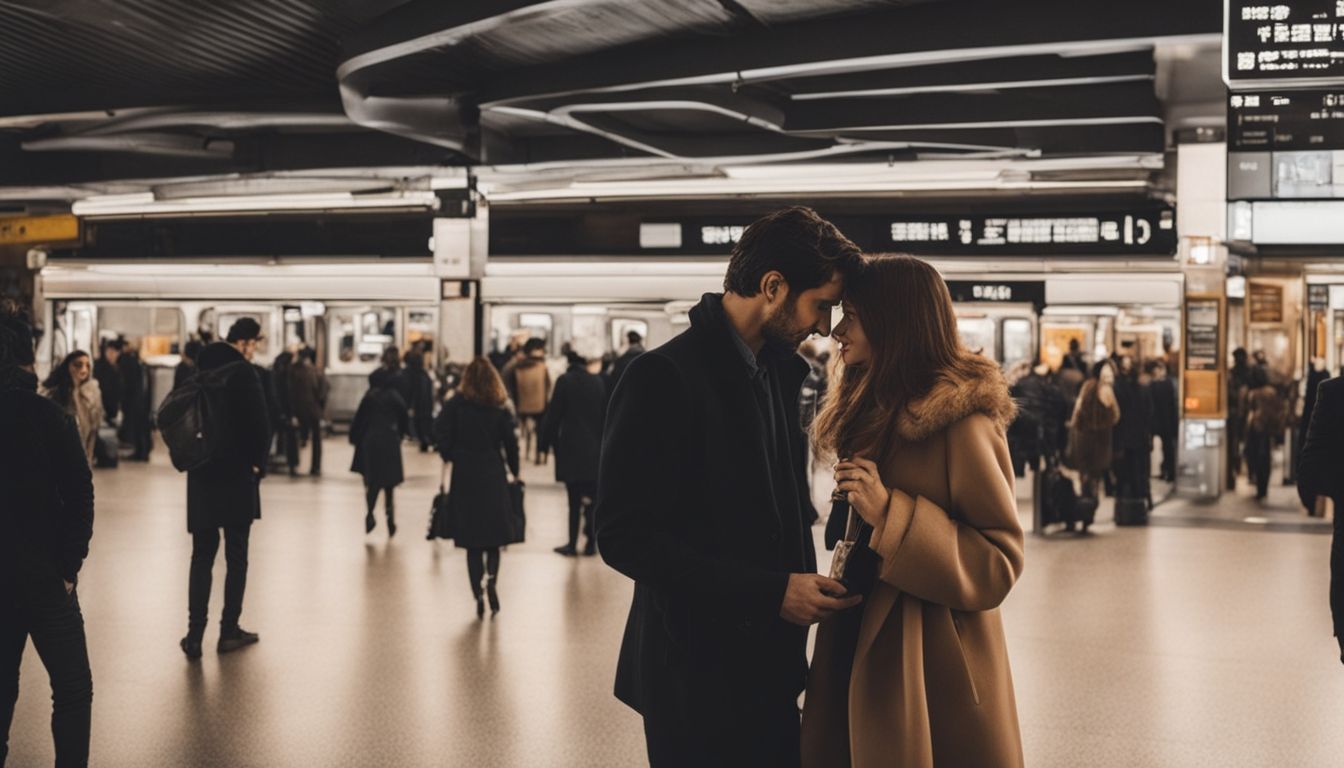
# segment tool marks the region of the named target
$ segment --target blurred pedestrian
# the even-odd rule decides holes
[[[1160,441],[1163,456],[1158,477],[1167,482],[1175,482],[1180,408],[1176,383],[1169,375],[1166,363],[1157,360],[1151,367],[1151,376],[1150,391],[1153,408],[1153,431]]]
[[[362,474],[366,492],[366,533],[372,532],[376,525],[374,512],[379,494],[383,494],[389,537],[394,536],[396,531],[394,500],[394,489],[404,481],[401,441],[409,429],[407,405],[395,387],[395,376],[387,368],[378,368],[369,375],[369,389],[359,405],[350,429],[349,440],[355,447],[351,470]]]
[[[204,345],[200,341],[193,339],[186,342],[181,353],[179,362],[174,369],[173,389],[180,388],[181,384],[197,372],[197,360]]]
[[[1119,358],[1119,372],[1114,385],[1115,396],[1120,416],[1113,433],[1113,466],[1117,483],[1116,498],[1142,499],[1151,506],[1150,480],[1153,431],[1153,405],[1151,392],[1147,384],[1141,383],[1131,357],[1124,355]]]
[[[1080,473],[1082,493],[1094,499],[1098,498],[1099,484],[1112,465],[1113,431],[1121,416],[1114,389],[1115,370],[1110,360],[1104,360],[1097,363],[1081,387],[1071,420],[1068,451],[1069,465]]]
[[[629,330],[626,335],[626,349],[612,364],[608,373],[609,387],[613,392],[630,363],[637,357],[645,352],[642,335],[634,330]]]
[[[1344,663],[1344,474],[1339,469],[1344,466],[1344,378],[1327,379],[1320,385],[1298,468],[1297,486],[1301,503],[1309,510],[1315,510],[1318,495],[1331,498],[1335,510],[1330,562],[1331,566],[1329,597],[1335,635],[1340,648],[1340,660]]]
[[[289,373],[290,406],[293,410],[292,424],[300,436],[307,435],[312,444],[310,475],[319,477],[322,473],[323,423],[327,388],[324,374],[316,365],[316,350],[310,347],[300,349]],[[295,465],[297,469],[298,458],[296,449]],[[298,474],[296,469],[292,474]]]
[[[1286,409],[1284,397],[1271,383],[1264,368],[1257,366],[1251,369],[1248,378],[1248,393],[1246,398],[1245,435],[1245,453],[1247,461],[1249,478],[1256,486],[1256,500],[1264,500],[1267,496],[1271,471],[1273,446],[1281,439],[1286,423]]]
[[[533,456],[537,464],[543,463],[541,451],[533,453],[535,436],[551,395],[552,381],[545,357],[545,341],[540,338],[531,338],[524,346],[524,357],[508,371],[504,378],[506,389],[514,404],[521,430],[521,435],[524,445],[524,454]]]
[[[30,637],[51,682],[52,713],[50,722],[57,766],[87,766],[89,759],[91,723],[92,679],[77,585],[93,531],[94,495],[89,465],[75,421],[55,403],[37,395],[33,330],[27,316],[10,301],[0,302],[0,487],[4,502],[0,504],[0,765],[6,764],[8,737],[19,692],[20,670],[27,643]]]
[[[297,475],[297,468],[299,461],[299,447],[297,421],[294,413],[291,381],[293,368],[300,348],[299,344],[290,344],[275,359],[272,365],[271,373],[279,414],[276,429],[277,450],[283,457],[288,473],[292,477]]]
[[[1010,388],[1010,393],[1018,407],[1017,417],[1009,427],[1007,437],[1016,477],[1024,477],[1026,468],[1038,471],[1043,460],[1055,456],[1060,446],[1061,436],[1067,417],[1064,395],[1048,377],[1049,367],[1041,363],[1034,366]]]
[[[1250,387],[1251,367],[1249,363],[1249,355],[1245,349],[1239,347],[1233,351],[1233,364],[1227,375],[1227,403],[1228,417],[1227,423],[1228,477],[1227,487],[1230,490],[1235,488],[1235,478],[1240,472],[1242,456],[1242,449],[1245,433],[1245,416],[1246,400]]]
[[[404,360],[405,365],[400,374],[404,385],[399,390],[410,397],[405,401],[411,412],[411,433],[418,442],[422,453],[427,453],[432,446],[433,436],[434,383],[425,365],[423,352],[412,350],[405,355]]]
[[[574,349],[569,369],[559,377],[538,438],[538,450],[544,453],[555,448],[555,479],[566,486],[569,506],[568,543],[553,549],[560,554],[573,557],[578,554],[577,544],[581,517],[585,539],[583,555],[590,556],[597,553],[592,507],[596,492],[597,475],[607,394],[605,381],[602,376],[589,370],[589,357]],[[597,352],[589,351],[595,359]]]
[[[92,362],[87,352],[76,350],[68,355],[54,368],[43,384],[43,394],[55,402],[75,421],[90,467],[94,465],[95,458],[94,454],[98,430],[103,418],[103,407],[97,381],[92,379]]]
[[[138,342],[126,341],[117,364],[120,375],[122,420],[119,436],[122,442],[130,445],[132,452],[129,458],[133,461],[148,461],[152,446],[149,406],[148,372],[140,357]]]
[[[445,403],[434,424],[435,445],[443,461],[451,465],[450,515],[453,522],[455,545],[466,550],[467,569],[478,618],[484,615],[483,585],[493,615],[500,610],[497,582],[500,566],[500,548],[510,543],[514,534],[510,520],[513,502],[509,476],[516,482],[520,471],[519,450],[515,418],[507,407],[507,395],[501,378],[488,359],[478,357],[469,364],[463,374],[459,394]]]
[[[117,365],[121,352],[121,343],[113,338],[101,342],[99,357],[94,366],[93,374],[98,383],[103,404],[104,418],[109,425],[115,426],[121,405],[121,375]]]

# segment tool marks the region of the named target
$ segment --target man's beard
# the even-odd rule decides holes
[[[796,297],[790,295],[781,307],[767,318],[762,328],[762,334],[767,345],[785,347],[794,352],[810,334],[809,330],[792,327],[791,322],[796,312]]]

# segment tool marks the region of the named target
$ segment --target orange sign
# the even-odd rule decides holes
[[[38,244],[71,241],[77,241],[79,237],[79,221],[74,215],[55,215],[53,216],[27,217],[21,216],[0,218],[0,245]]]

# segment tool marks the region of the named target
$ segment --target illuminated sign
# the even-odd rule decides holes
[[[999,253],[1011,255],[1042,255],[1066,253],[1089,254],[1127,253],[1148,254],[1171,254],[1175,249],[1174,211],[1167,208],[1148,212],[1126,212],[1053,216],[964,216],[901,218],[889,224],[891,247],[914,253]]]
[[[1045,285],[1043,281],[980,281],[948,280],[946,282],[953,301],[958,303],[977,302],[1006,303],[1031,303],[1039,308],[1045,305]]]
[[[705,245],[729,245],[737,243],[745,230],[745,226],[735,225],[716,225],[712,226],[701,226],[700,231],[700,244]]]
[[[1288,2],[1269,2],[1249,0],[1225,0],[1223,77],[1231,88],[1293,87],[1344,84],[1344,0],[1292,0]]]

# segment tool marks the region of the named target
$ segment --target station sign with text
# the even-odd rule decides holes
[[[1249,0],[1225,0],[1223,76],[1228,86],[1234,89],[1257,88],[1327,87],[1344,84],[1344,0],[1283,0],[1276,2]]]
[[[890,249],[920,254],[1081,255],[1169,255],[1175,252],[1176,240],[1174,209],[1164,208],[1158,210],[1097,213],[1073,213],[1057,215],[980,215],[925,217],[902,217],[889,222],[888,232]]]

